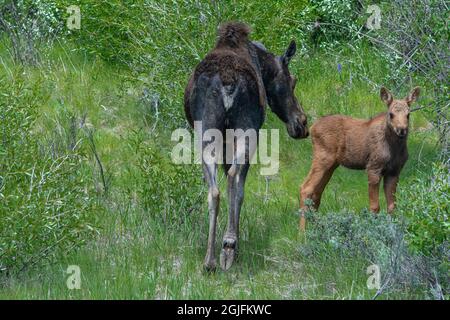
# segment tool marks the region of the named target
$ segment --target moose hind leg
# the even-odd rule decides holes
[[[204,263],[204,267],[206,271],[211,272],[216,269],[215,244],[217,219],[219,208],[220,195],[218,187],[216,180],[217,172],[217,164],[215,163],[208,164],[203,161],[203,171],[209,187],[208,196],[209,224],[209,229],[207,251]]]
[[[238,135],[232,146],[233,151],[232,164],[227,173],[228,179],[229,216],[228,221],[227,230],[223,239],[223,243],[220,262],[223,270],[228,270],[231,266],[235,258],[237,251],[239,232],[239,226],[240,212],[244,195],[244,187],[247,174],[250,164],[250,160],[256,149],[256,135],[252,138],[247,139],[244,135]]]
[[[228,187],[229,209],[229,214],[227,230],[224,236],[220,261],[222,269],[227,270],[232,266],[238,251],[239,229],[240,212],[244,196],[244,189],[246,176],[249,168],[249,164],[238,164],[232,166],[228,174]]]

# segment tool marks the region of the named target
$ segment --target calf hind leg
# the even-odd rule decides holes
[[[317,210],[320,205],[321,197],[325,187],[331,178],[332,175],[337,166],[334,162],[326,162],[322,161],[318,162],[313,161],[312,167],[305,181],[302,185],[300,189],[300,202],[301,214],[299,226],[301,230],[305,230],[306,221],[305,220],[304,213],[309,209],[305,203],[307,198],[313,201],[313,207]]]
[[[338,167],[333,163],[329,163],[326,165],[321,164],[317,165],[313,163],[313,165],[305,181],[302,185],[300,189],[300,205],[301,209],[306,210],[307,208],[305,201],[307,199],[311,199],[313,202],[313,207],[317,210],[320,204],[321,196],[334,171]]]

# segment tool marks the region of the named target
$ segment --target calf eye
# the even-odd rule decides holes
[[[409,120],[410,116],[409,112],[407,115],[407,119]]]
[[[393,119],[394,118],[394,114],[391,112],[389,113],[390,119]]]

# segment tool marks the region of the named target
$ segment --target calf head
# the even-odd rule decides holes
[[[418,99],[420,92],[420,88],[416,87],[412,90],[406,98],[402,99],[394,99],[393,95],[383,86],[380,91],[380,96],[382,101],[385,102],[388,108],[387,119],[387,124],[399,138],[403,138],[407,137],[409,126],[410,106]]]

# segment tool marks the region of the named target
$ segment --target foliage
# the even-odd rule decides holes
[[[37,47],[41,42],[53,38],[58,32],[61,26],[58,8],[55,1],[29,0],[4,0],[0,5],[0,35],[5,34],[10,40],[12,55],[16,61],[23,64],[25,63],[36,64],[38,61],[38,52]]]
[[[449,125],[450,107],[448,100],[449,44],[450,34],[448,24],[448,2],[444,0],[415,0],[411,1],[395,0],[384,4],[382,14],[382,28],[372,35],[375,44],[384,55],[391,71],[389,81],[399,87],[407,82],[411,82],[411,74],[413,73],[425,83],[425,89],[433,96],[433,100],[425,111],[433,121],[439,131],[443,157],[448,158],[450,139]]]
[[[320,214],[316,213],[308,214],[309,226],[306,244],[300,248],[300,254],[310,259],[316,259],[320,261],[325,257],[339,257],[340,265],[345,265],[349,263],[354,263],[361,259],[366,261],[367,266],[374,264],[378,266],[383,276],[381,286],[374,298],[385,292],[401,290],[408,286],[411,290],[426,289],[430,298],[441,299],[448,293],[448,270],[445,266],[448,256],[440,256],[425,255],[420,252],[411,253],[406,238],[406,225],[402,218],[393,220],[389,215],[382,214],[376,215],[366,211],[357,214],[347,212]],[[326,258],[322,263],[328,263]]]
[[[70,38],[85,51],[91,54],[96,55],[109,62],[118,62],[124,64],[130,63],[134,47],[134,41],[139,41],[145,37],[148,22],[144,8],[144,1],[127,1],[88,0],[78,2],[60,1],[59,7],[72,5],[76,5],[80,6],[81,22],[80,30],[66,30]],[[64,19],[68,17],[69,13],[63,15]]]
[[[202,209],[205,196],[204,189],[204,185],[201,179],[201,173],[198,169],[198,166],[175,165],[168,156],[168,152],[164,152],[164,148],[156,146],[152,140],[145,139],[144,132],[132,132],[128,139],[129,143],[129,150],[133,155],[133,161],[127,169],[130,181],[134,181],[132,185],[126,187],[128,195],[134,197],[137,202],[138,207],[149,213],[151,217],[161,222],[166,226],[176,226],[182,224],[193,212],[197,212]]]
[[[362,24],[359,18],[361,15],[361,5],[360,1],[348,0],[343,1],[339,0],[311,0],[310,5],[305,8],[302,14],[307,17],[310,22],[307,29],[311,32],[310,39],[315,45],[323,46],[338,45],[343,41],[349,41],[355,37]]]
[[[440,163],[435,163],[430,176],[421,175],[416,177],[415,181],[400,192],[398,202],[398,211],[408,219],[408,230],[407,239],[415,249],[428,254],[442,254],[445,250],[447,255],[450,255],[449,240],[450,224],[448,215],[450,210],[450,176],[448,167]]]
[[[56,7],[56,26],[35,40],[58,36],[61,44],[48,42],[51,54],[42,60],[51,67],[25,68],[24,74],[42,74],[42,82],[28,76],[26,86],[19,72],[0,84],[0,106],[15,106],[6,118],[0,153],[0,221],[1,266],[11,272],[68,251],[51,265],[20,276],[19,281],[12,280],[0,293],[1,297],[52,298],[270,298],[333,298],[338,299],[371,298],[376,294],[366,288],[366,267],[376,262],[381,268],[383,287],[378,294],[383,298],[440,298],[448,292],[448,274],[441,248],[427,255],[424,244],[438,245],[431,236],[423,237],[422,232],[437,232],[437,239],[445,233],[442,225],[431,219],[424,228],[414,214],[405,222],[400,217],[409,213],[401,211],[393,219],[383,213],[376,217],[364,211],[356,214],[344,208],[359,210],[367,206],[367,178],[360,172],[337,170],[325,192],[321,212],[310,217],[306,243],[299,239],[295,212],[298,207],[297,191],[310,166],[311,142],[290,140],[283,124],[268,111],[266,127],[280,129],[280,174],[270,179],[259,177],[257,168],[250,169],[241,219],[241,252],[238,263],[227,273],[221,272],[205,277],[201,270],[208,230],[206,190],[199,166],[179,166],[172,164],[169,154],[171,130],[185,125],[182,104],[184,87],[191,71],[214,43],[218,24],[225,21],[241,20],[253,27],[252,39],[263,42],[270,51],[281,54],[291,39],[296,39],[299,53],[289,67],[298,78],[296,93],[308,114],[308,122],[313,123],[317,117],[331,113],[341,113],[359,117],[369,117],[385,109],[376,92],[381,84],[389,85],[393,91],[409,90],[405,80],[418,85],[428,82],[418,72],[376,41],[386,30],[368,31],[364,29],[364,10],[372,1],[293,0],[258,2],[247,0],[194,0],[82,1],[30,1]],[[411,157],[402,174],[402,183],[407,184],[417,175],[417,164],[433,158],[435,137],[421,111],[411,117],[413,131],[409,141]],[[61,269],[74,262],[83,270],[82,290],[68,290]],[[227,221],[226,178],[219,181],[222,198],[218,224],[218,247]],[[79,5],[81,10],[81,30],[68,30],[65,26],[68,5]],[[100,236],[92,239],[90,229],[99,212],[95,190],[102,194],[100,201],[109,214],[102,216]],[[377,1],[382,8],[383,28],[389,3]],[[87,242],[85,248],[72,253],[70,248]],[[11,50],[9,42],[0,44],[0,51]],[[0,59],[8,75],[9,59]],[[311,44],[319,45],[319,50],[311,50]],[[420,178],[422,183],[429,186],[427,178]],[[424,207],[431,197],[417,205]],[[428,87],[421,97],[430,96]],[[391,14],[400,15],[393,6]]]
[[[55,152],[54,144],[50,145],[41,142],[46,138],[37,132],[36,127],[40,107],[48,98],[40,89],[39,80],[33,85],[27,85],[20,72],[16,72],[12,81],[5,79],[0,79],[0,117],[2,125],[0,135],[0,271],[11,273],[22,270],[44,260],[51,260],[56,256],[82,244],[87,240],[94,230],[93,225],[97,208],[89,192],[90,188],[83,165],[84,156],[78,146],[79,140],[70,148],[66,145],[64,152]]]

